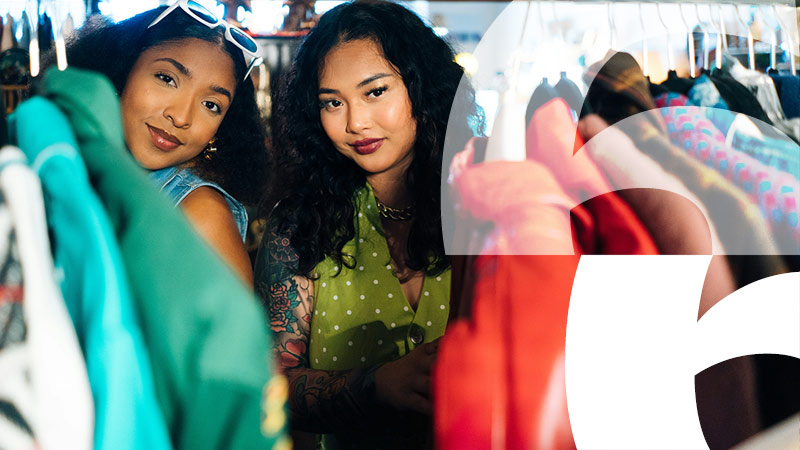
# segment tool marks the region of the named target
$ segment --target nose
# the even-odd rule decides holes
[[[193,108],[191,100],[181,96],[175,96],[174,98],[170,99],[164,109],[163,114],[176,128],[188,128],[191,124],[192,110]]]
[[[348,116],[347,119],[347,132],[357,134],[371,127],[371,119],[368,106],[356,103],[349,106],[347,112]]]

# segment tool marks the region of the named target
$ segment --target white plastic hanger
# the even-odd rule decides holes
[[[774,15],[780,26],[781,31],[782,35],[782,41],[788,43],[790,49],[797,49],[797,44],[794,39],[791,35],[790,27],[786,26],[781,18],[777,9],[777,6],[773,4],[772,6]],[[797,69],[796,64],[795,57],[793,52],[789,51],[790,57],[790,67],[792,75],[797,75]]]
[[[670,31],[663,17],[660,3],[657,3],[656,6],[659,19],[666,33],[667,37],[667,48],[668,68],[671,72],[675,70],[675,65],[673,51],[672,41]]]
[[[702,20],[700,16],[699,7],[695,2],[694,7],[697,18],[698,23],[703,33],[703,65],[705,70],[709,70],[709,62],[710,48],[708,44],[709,37],[709,33]]]
[[[746,30],[747,35],[748,55],[748,66],[750,70],[755,70],[754,42],[752,32],[749,26],[744,21],[741,17],[739,9],[737,5],[732,5],[734,10],[734,14],[741,27]]]
[[[646,29],[644,21],[643,8],[642,3],[640,2],[638,3],[639,17],[642,34],[642,69],[644,77],[649,77],[649,63],[648,44],[648,40],[646,34]]]
[[[683,7],[682,9],[683,4],[678,4],[679,10],[685,27],[687,35],[688,51],[690,74],[690,78],[695,78],[696,74],[696,70],[695,49],[693,33],[684,14]]]
[[[717,69],[721,69],[723,42],[722,30],[718,28],[714,20],[714,13],[711,4],[708,4],[709,16],[709,20],[716,35],[715,66],[716,64]]]

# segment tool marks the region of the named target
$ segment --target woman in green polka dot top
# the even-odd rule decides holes
[[[256,264],[256,288],[268,308],[277,356],[290,384],[291,428],[318,434],[317,448],[424,448],[430,446],[430,371],[436,355],[437,340],[444,332],[449,311],[450,261],[443,248],[440,190],[443,145],[451,110],[462,112],[451,117],[450,131],[463,139],[448,144],[460,149],[473,134],[469,123],[480,123],[472,89],[463,90],[467,99],[455,94],[464,72],[454,61],[453,50],[414,14],[398,4],[386,2],[356,2],[341,5],[325,14],[300,47],[289,76],[274,100],[273,123],[275,176],[270,198],[280,200],[273,209]]]

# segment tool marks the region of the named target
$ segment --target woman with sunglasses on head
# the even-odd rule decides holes
[[[437,340],[444,332],[449,310],[450,261],[444,250],[440,209],[440,190],[443,147],[449,119],[460,149],[471,135],[470,123],[480,123],[472,89],[457,90],[463,74],[451,48],[414,14],[400,5],[381,1],[345,3],[327,12],[302,43],[285,84],[274,100],[273,127],[277,173],[273,174],[271,200],[280,200],[272,210],[255,268],[256,289],[268,306],[278,360],[290,382],[290,425],[296,430],[327,434],[317,440],[321,448],[423,448],[430,445],[430,371],[436,356]]]
[[[89,19],[68,44],[68,59],[71,65],[100,72],[111,80],[119,96],[126,143],[139,165],[148,170],[156,183],[184,211],[196,230],[248,284],[252,284],[252,268],[243,243],[247,226],[247,215],[241,202],[256,202],[261,193],[266,166],[265,136],[252,82],[248,78],[259,49],[254,40],[240,30],[220,21],[209,11],[193,1],[181,0],[171,6],[154,9],[118,23],[111,23],[97,16]]]

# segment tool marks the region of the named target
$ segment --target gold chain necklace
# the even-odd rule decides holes
[[[379,214],[383,218],[389,219],[395,221],[406,221],[414,218],[414,207],[412,206],[400,209],[393,208],[386,205],[381,202],[376,198],[376,202]]]

